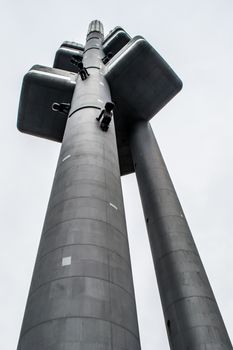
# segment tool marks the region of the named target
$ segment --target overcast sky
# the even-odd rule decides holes
[[[44,0],[0,0],[1,70],[1,164],[0,181],[1,191],[0,212],[1,216],[0,293],[0,329],[2,350],[15,350],[17,344],[28,291],[49,195],[56,165],[60,144],[19,133],[16,128],[17,111],[22,80],[25,73],[36,63],[52,67],[55,52],[63,41],[68,40],[84,43],[88,24],[93,18],[103,21],[106,35],[114,26],[121,25],[132,37],[139,34],[145,37],[168,62],[184,83],[183,91],[161,111],[151,122],[198,247],[230,336],[233,341],[233,135],[233,0],[145,0],[141,2],[122,0],[110,1]],[[136,294],[142,350],[169,350],[154,271],[135,175],[122,178]]]

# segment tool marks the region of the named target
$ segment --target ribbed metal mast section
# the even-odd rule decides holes
[[[98,32],[98,34],[102,34],[103,37],[104,33],[104,30],[103,25],[100,21],[96,20],[95,20],[91,22],[88,29],[88,32],[87,36],[93,32]]]
[[[102,52],[103,27],[100,22],[95,21],[90,24],[83,58],[83,62],[90,75],[87,80],[82,81],[79,77],[75,91],[61,149],[44,225],[38,254],[31,285],[18,346],[18,350],[135,350],[140,350],[140,345],[135,300],[121,184],[115,133],[114,122],[112,122],[107,133],[102,132],[96,119],[106,102],[111,100],[108,84],[103,75]]]

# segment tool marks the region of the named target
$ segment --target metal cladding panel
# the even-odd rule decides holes
[[[113,100],[116,104],[121,118],[131,119],[133,122],[138,119],[148,121],[180,91],[182,87],[182,82],[170,67],[150,44],[142,37],[136,36],[120,51],[111,60],[106,67],[106,72],[105,76],[109,84]]]
[[[181,206],[158,146],[149,123],[145,122],[137,122],[131,132],[131,148],[147,227],[163,309],[170,346],[172,350],[196,350],[200,349],[231,350],[232,346],[212,290]]]
[[[83,57],[83,51],[76,49],[62,46],[59,49],[56,53],[55,59],[54,62],[53,67],[71,72],[73,72],[78,73],[78,69],[77,65],[74,65],[71,61],[74,56],[78,59],[77,60],[81,62]]]
[[[118,149],[122,175],[128,174],[135,171],[132,159],[131,151],[129,145],[129,134],[132,124],[139,120],[149,120],[182,89],[182,82],[169,66],[149,43],[143,38],[138,36],[134,38],[110,60],[106,67],[105,76],[109,84],[113,101],[115,104],[114,112]]]
[[[52,110],[52,105],[54,102],[63,103],[70,103],[72,99],[77,77],[76,73],[71,73],[57,69],[36,65],[25,75],[23,82],[20,99],[17,126],[20,131],[26,133],[36,136],[60,142],[62,141],[67,119],[65,115],[59,113]]]
[[[67,47],[68,48],[77,50],[84,51],[84,46],[82,44],[74,42],[68,41],[66,41],[62,43],[61,48],[63,47]]]
[[[131,38],[127,32],[122,28],[121,27],[117,27],[113,29],[105,39],[103,43],[103,49],[105,54],[107,54],[111,52],[114,55],[118,52],[129,42]]]

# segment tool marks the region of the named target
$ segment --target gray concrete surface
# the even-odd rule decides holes
[[[131,131],[131,149],[145,217],[162,304],[170,346],[171,350],[231,350],[232,346],[212,290],[181,206],[152,130],[150,124],[146,122],[138,122]]]
[[[102,131],[96,119],[106,102],[111,100],[108,85],[102,73],[102,61],[103,53],[101,47],[103,35],[95,30],[94,34],[100,39],[91,39],[93,32],[88,35],[83,58],[84,66],[90,65],[94,68],[87,69],[90,75],[87,80],[82,81],[79,76],[73,98],[72,105],[66,127],[44,225],[39,249],[25,312],[19,343],[17,350],[140,350],[140,345],[134,292],[121,184],[114,125],[113,120],[107,133]],[[91,30],[97,28],[92,23]]]

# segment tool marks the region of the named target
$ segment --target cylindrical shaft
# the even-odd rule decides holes
[[[53,186],[44,225],[37,259],[34,271],[19,342],[18,350],[140,350],[140,345],[134,292],[126,226],[114,125],[112,120],[108,132],[102,132],[96,119],[107,101],[111,100],[108,84],[104,78],[101,58],[104,56],[101,48],[103,37],[101,22],[93,21],[90,26],[84,53],[83,62],[90,76],[85,80],[78,79],[60,153]]]
[[[192,236],[159,148],[149,124],[142,122],[135,125],[131,134],[131,149],[138,183],[143,206],[158,283],[171,350],[231,350],[232,346],[210,285]]]

